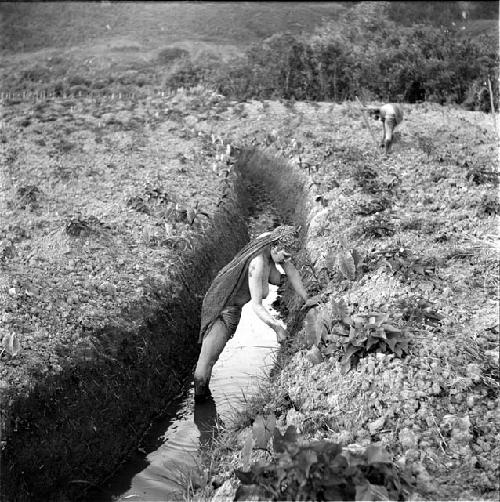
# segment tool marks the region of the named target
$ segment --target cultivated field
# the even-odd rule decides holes
[[[8,27],[0,73],[3,82],[0,124],[0,397],[2,445],[2,490],[6,500],[74,500],[86,496],[83,488],[101,483],[136,446],[153,419],[188,383],[196,357],[200,302],[214,275],[247,241],[246,215],[254,181],[264,184],[283,221],[301,226],[301,245],[295,258],[310,294],[323,294],[321,304],[305,313],[287,289],[281,306],[291,335],[281,351],[275,375],[222,439],[188,489],[189,497],[211,497],[222,484],[219,495],[287,499],[299,495],[305,498],[366,497],[479,500],[497,498],[500,424],[495,419],[498,397],[498,133],[492,115],[433,104],[402,104],[406,114],[389,157],[379,149],[380,123],[366,120],[357,102],[232,101],[202,86],[172,90],[163,85],[180,60],[230,59],[247,43],[269,35],[278,14],[281,30],[310,17],[311,27],[323,16],[336,16],[327,4],[310,4],[285,16],[271,4],[257,13],[250,4],[241,7],[248,19],[242,36],[241,12],[228,22],[229,10],[207,5],[208,21],[181,8],[168,27],[158,22],[163,6],[149,5],[133,25],[135,4],[126,5],[121,18],[105,3],[99,21],[87,30],[83,3],[71,13],[64,4],[21,5],[34,11],[32,27],[17,25],[7,7],[2,7],[4,26]],[[351,467],[363,465],[362,479],[340,471],[344,489],[323,484],[334,475],[324,470],[342,446]],[[62,9],[61,30],[46,26],[53,9]]]
[[[472,498],[492,492],[495,486],[495,409],[497,330],[495,227],[497,212],[495,163],[497,154],[491,115],[424,105],[405,106],[406,116],[392,154],[385,158],[375,146],[358,108],[352,104],[255,102],[235,104],[200,88],[142,102],[117,101],[96,103],[78,99],[12,104],[4,107],[3,237],[2,334],[21,344],[17,351],[4,347],[2,377],[4,391],[13,386],[25,388],[50,375],[67,372],[67,362],[100,356],[120,359],[120,347],[108,333],[127,332],[161,309],[161,303],[180,286],[175,271],[191,243],[207,228],[232,176],[232,161],[222,154],[221,139],[249,153],[240,168],[254,170],[269,186],[277,207],[286,208],[288,182],[295,177],[304,184],[304,216],[309,222],[301,264],[310,292],[327,292],[329,300],[297,323],[291,360],[274,383],[263,413],[278,412],[278,424],[294,425],[307,437],[330,439],[344,444],[382,441],[402,463],[414,468],[420,492],[442,497],[468,489]],[[348,351],[346,326],[338,318],[338,308],[348,316],[370,311],[386,315],[385,321],[400,331],[401,359],[386,347],[387,355],[364,357],[365,348]],[[345,354],[352,354],[353,369],[344,375],[340,362],[347,361]],[[283,408],[284,395],[289,396],[291,409]]]

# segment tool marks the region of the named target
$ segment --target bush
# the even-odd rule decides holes
[[[348,451],[343,450],[342,445],[324,440],[313,441],[305,444],[291,425],[283,436],[275,427],[273,442],[275,453],[271,463],[260,462],[252,466],[249,472],[236,469],[235,474],[241,482],[234,500],[406,500],[413,489],[409,476],[400,470],[393,464],[392,457],[381,445],[369,445],[362,455],[353,455]]]
[[[486,91],[477,92],[475,82],[485,82],[489,76],[493,86],[494,99],[498,100],[498,53],[490,48],[491,40],[485,39],[467,40],[458,29],[423,25],[400,26],[387,17],[389,2],[362,2],[355,5],[336,21],[323,25],[311,36],[298,36],[287,33],[280,33],[250,47],[243,58],[224,65],[209,75],[217,91],[236,99],[296,99],[344,101],[359,96],[388,101],[403,100],[413,102],[431,99],[440,103],[463,102],[468,100],[468,106],[487,111],[490,107]]]
[[[168,65],[180,59],[189,58],[189,53],[187,50],[177,47],[168,47],[161,50],[158,55],[157,58],[158,63],[162,65]]]
[[[92,82],[88,79],[82,76],[78,75],[74,75],[68,78],[68,84],[70,87],[79,86],[83,86],[88,87],[90,86]]]

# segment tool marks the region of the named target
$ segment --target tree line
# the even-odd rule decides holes
[[[389,11],[394,6],[389,2],[361,2],[344,12],[338,20],[327,23],[309,35],[277,34],[248,48],[244,56],[224,63],[194,64],[187,59],[170,78],[170,85],[189,85],[193,83],[208,83],[221,93],[234,99],[272,99],[334,101],[338,102],[359,97],[366,100],[401,101],[409,102],[424,101],[461,104],[470,109],[490,110],[488,78],[494,94],[494,101],[498,102],[498,66],[499,60],[496,43],[486,36],[467,38],[461,29],[452,24],[437,26],[425,24],[402,25],[390,18]]]

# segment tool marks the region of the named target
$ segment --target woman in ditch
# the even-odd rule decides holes
[[[272,231],[260,235],[244,247],[217,275],[205,296],[202,307],[200,336],[201,350],[194,374],[195,392],[195,400],[202,400],[209,394],[208,386],[212,373],[212,369],[228,340],[234,335],[240,319],[242,307],[250,301],[253,309],[258,317],[275,331],[280,342],[286,338],[286,331],[277,319],[272,316],[262,303],[269,291],[269,284],[280,285],[282,276],[275,265],[281,266],[297,294],[305,301],[305,305],[311,306],[299,274],[291,260],[291,255],[285,251],[294,241],[295,227],[281,226]]]

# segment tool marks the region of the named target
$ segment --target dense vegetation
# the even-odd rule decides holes
[[[167,10],[151,4],[141,13],[133,5],[96,7],[91,11],[77,2],[72,17],[64,9],[59,13],[52,12],[53,5],[43,9],[43,14],[53,13],[57,29],[47,31],[40,23],[40,6],[25,5],[21,10],[9,3],[3,8],[5,34],[2,47],[7,54],[22,42],[22,48],[59,47],[63,42],[76,43],[91,42],[98,37],[102,42],[115,37],[126,37],[120,47],[109,44],[105,50],[109,63],[99,68],[87,53],[78,58],[75,53],[57,53],[17,72],[4,71],[4,89],[40,90],[49,89],[60,95],[82,93],[122,92],[128,89],[147,91],[152,87],[188,87],[202,83],[233,99],[286,99],[342,102],[353,99],[414,102],[423,101],[460,104],[468,109],[491,111],[488,79],[491,83],[494,101],[498,101],[498,67],[497,34],[498,4],[486,2],[363,2],[339,4],[298,4],[292,8],[289,4],[269,4],[260,12],[249,6],[220,4],[211,9],[205,4],[181,6],[172,3]],[[192,42],[182,47],[172,45],[174,38],[184,40],[187,36],[182,27],[189,21],[188,26],[205,45],[202,51]],[[118,52],[135,54],[136,58],[116,63],[112,56]],[[34,8],[36,16],[26,21]],[[136,27],[131,26],[131,19],[136,19]]]
[[[230,62],[213,72],[210,77],[222,93],[242,99],[252,97],[328,101],[338,102],[361,95],[366,99],[413,102],[426,100],[444,103],[457,103],[485,111],[491,108],[486,84],[489,77],[498,98],[497,74],[498,52],[483,35],[474,39],[465,38],[458,26],[438,27],[420,24],[402,27],[388,17],[388,2],[368,3],[364,2],[341,14],[338,20],[329,22],[319,28],[311,35],[301,36],[288,33],[275,35],[248,49],[245,58]],[[176,76],[182,82],[186,82],[186,70],[184,67]],[[191,71],[204,75],[198,68],[191,67]]]
[[[388,10],[389,17],[394,21],[409,26],[416,23],[428,23],[436,26],[443,25],[445,26],[457,21],[465,18],[474,20],[485,19],[498,19],[498,3],[485,1],[442,1],[438,2],[434,1],[422,1],[402,2],[396,1],[390,3]]]

